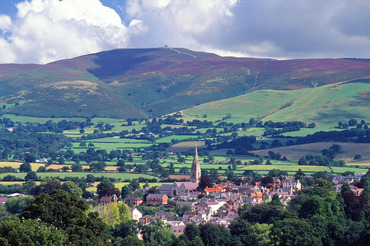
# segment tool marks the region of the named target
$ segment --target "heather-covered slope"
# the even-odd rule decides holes
[[[263,89],[276,90],[295,90],[303,88],[314,88],[343,81],[357,80],[367,83],[370,76],[370,60],[362,59],[325,59],[291,60],[281,61],[269,59],[222,57],[210,53],[198,52],[177,48],[164,47],[149,49],[124,49],[108,51],[55,62],[45,65],[28,65],[8,64],[0,65],[0,104],[11,103],[17,105],[7,109],[7,113],[26,115],[54,116],[58,117],[67,116],[94,116],[123,118],[136,117],[157,116],[188,108],[205,103],[223,99],[231,98]],[[78,89],[70,84],[66,85],[69,80],[72,84],[78,81],[93,82],[98,94],[92,94],[83,89]],[[69,95],[66,101],[64,95]]]

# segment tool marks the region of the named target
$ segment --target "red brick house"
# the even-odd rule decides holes
[[[157,203],[163,204],[167,204],[168,200],[168,198],[166,194],[149,194],[146,199],[146,203],[149,204],[159,204]]]
[[[141,198],[137,197],[126,197],[124,200],[125,204],[129,206],[133,205],[136,206],[137,206],[143,203],[143,200]]]

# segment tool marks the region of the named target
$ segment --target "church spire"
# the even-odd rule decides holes
[[[195,148],[195,153],[191,169],[190,176],[190,182],[197,183],[199,183],[200,178],[201,174],[201,171],[198,159],[197,145]]]

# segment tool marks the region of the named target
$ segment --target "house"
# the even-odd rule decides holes
[[[149,194],[146,199],[146,203],[149,204],[156,204],[158,203],[163,204],[167,204],[168,202],[168,198],[166,194]]]
[[[173,184],[162,184],[159,188],[158,190],[160,194],[165,194],[169,197],[171,197],[172,196],[171,191],[173,187]]]
[[[296,191],[298,191],[302,189],[302,186],[298,178],[297,182],[296,180],[295,182],[293,178],[289,179],[287,179],[282,182],[282,188],[291,188]]]
[[[136,197],[130,196],[132,197],[126,197],[124,200],[125,204],[127,204],[129,206],[137,206],[143,203],[143,200],[141,198],[137,197]]]
[[[173,231],[175,235],[179,236],[179,235],[183,234],[186,226],[184,223],[185,222],[179,221],[167,221],[166,223],[171,225]]]
[[[101,203],[109,203],[113,201],[116,202],[118,201],[118,196],[117,198],[116,194],[114,194],[111,196],[106,195],[100,198],[99,198],[98,202]]]
[[[133,220],[140,221],[138,220],[142,217],[142,213],[135,207],[131,207],[130,210],[131,219]]]
[[[0,206],[5,205],[5,201],[6,202],[8,198],[6,197],[0,197]]]
[[[111,201],[111,197],[106,195],[104,196],[100,198],[99,198],[98,202],[99,200],[99,203],[110,203]]]
[[[204,191],[206,194],[207,195],[211,194],[209,193],[222,192],[223,190],[223,188],[219,187],[211,187],[211,188],[207,186],[204,190]]]
[[[198,183],[188,182],[174,182],[174,184],[172,186],[170,193],[171,196],[176,196],[190,192],[196,191],[198,187]]]
[[[9,194],[8,197],[22,197],[26,196],[26,195],[19,193],[11,193],[13,194]]]

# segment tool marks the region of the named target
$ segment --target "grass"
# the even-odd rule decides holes
[[[173,139],[178,140],[184,140],[193,138],[197,138],[199,136],[193,135],[172,135],[174,136],[170,136],[162,138],[156,140],[156,143],[171,143],[172,138]]]
[[[58,177],[62,178],[69,177],[80,177],[78,178],[85,177],[89,174],[93,175],[95,177],[102,177],[119,179],[123,180],[128,179],[136,179],[140,177],[150,179],[157,178],[153,176],[142,174],[120,173],[112,173],[108,172],[102,173],[78,172],[43,172],[41,173],[37,173],[37,176],[42,179],[46,177]],[[26,175],[26,173],[2,173],[1,175],[0,173],[0,178],[2,178],[5,176],[9,175],[13,175],[16,177],[20,178],[24,178]]]
[[[251,153],[264,156],[268,156],[268,152],[272,151],[276,153],[280,153],[282,156],[286,156],[289,160],[297,162],[301,157],[309,154],[316,155],[321,155],[321,151],[324,149],[328,149],[335,143],[331,142],[320,142],[318,143],[314,143],[298,145],[286,146],[277,148],[273,148],[264,150],[259,150],[251,151]],[[336,160],[353,161],[353,157],[357,154],[361,154],[364,161],[370,160],[370,143],[358,143],[342,142],[338,142],[334,144],[339,144],[342,148],[341,152],[336,156]]]
[[[271,120],[276,122],[281,121],[285,121],[300,120],[308,123],[312,122],[316,122],[317,127],[324,129],[334,125],[339,121],[347,121],[351,118],[363,119],[370,122],[370,116],[368,113],[368,106],[365,101],[358,96],[360,92],[370,90],[370,84],[364,83],[354,83],[348,84],[342,83],[338,83],[313,88],[309,88],[297,90],[288,90],[284,91],[274,90],[260,90],[227,99],[215,101],[203,104],[183,111],[184,119],[200,116],[207,114],[207,120],[216,120],[230,112],[232,117],[226,121],[231,122],[247,122],[253,117],[264,121]]]
[[[0,167],[10,166],[11,167],[19,169],[18,168],[24,163],[20,162],[0,162]],[[42,166],[46,166],[45,165],[44,163],[31,163],[32,172],[33,171],[37,171],[38,168]]]

